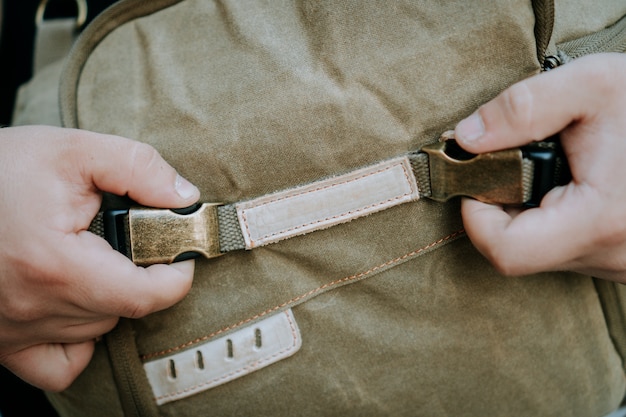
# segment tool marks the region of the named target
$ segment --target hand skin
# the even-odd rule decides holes
[[[508,275],[523,275],[542,271],[569,270],[620,282],[626,281],[626,54],[598,54],[582,58],[550,71],[517,83],[483,106],[456,127],[456,137],[462,147],[475,154],[519,146],[559,133],[572,173],[572,183],[552,190],[542,200],[540,207],[526,210],[510,210],[468,199],[462,201],[462,214],[467,234],[477,249],[502,273]]]
[[[129,196],[139,203],[150,206],[178,208],[191,205],[199,199],[199,190],[176,173],[152,147],[127,139],[83,131],[40,126],[0,128],[0,316],[0,363],[25,381],[44,390],[57,391],[67,388],[89,363],[94,350],[94,340],[113,328],[120,317],[138,318],[173,305],[184,297],[191,287],[194,267],[193,261],[140,268],[111,248],[105,240],[86,231],[100,207],[102,191]]]

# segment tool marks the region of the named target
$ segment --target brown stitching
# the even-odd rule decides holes
[[[414,192],[420,192],[414,189],[409,173],[403,159],[392,165],[390,165],[373,172],[369,172],[360,176],[346,180],[332,183],[324,186],[294,194],[287,195],[265,202],[248,207],[241,210],[241,214],[246,232],[253,248],[257,242],[262,242],[271,237],[303,228],[315,224],[322,223],[329,220],[339,218],[363,211],[377,206],[384,205],[411,195]],[[376,203],[351,211],[309,223],[304,224],[287,229],[262,236],[255,240],[252,239],[251,233],[246,214],[248,210],[275,203],[281,201],[321,191],[350,183],[382,173],[398,167],[399,165],[402,169],[411,191],[402,195],[389,199],[385,201]]]
[[[292,339],[292,345],[282,350],[264,358],[258,360],[253,363],[236,370],[232,371],[227,374],[221,376],[187,388],[181,391],[168,393],[155,398],[156,401],[160,400],[175,397],[174,400],[189,393],[193,393],[198,390],[202,391],[204,387],[220,381],[224,381],[226,382],[235,377],[239,374],[244,373],[244,374],[253,372],[261,368],[265,362],[270,362],[274,359],[296,348],[298,337],[295,326],[290,314],[286,310],[284,313],[286,316],[291,329]]]
[[[141,360],[144,361],[157,357],[167,355],[205,341],[228,331],[235,329],[272,313],[329,288],[348,282],[360,279],[364,277],[372,274],[379,270],[400,262],[406,259],[417,255],[443,243],[464,234],[465,230],[461,229],[425,246],[371,268],[372,269],[329,282],[285,302],[232,325],[226,327],[207,335],[193,340],[172,348],[149,354],[141,355]]]

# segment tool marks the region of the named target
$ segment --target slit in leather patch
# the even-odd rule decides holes
[[[187,350],[144,363],[144,368],[153,391],[156,403],[160,405],[185,398],[241,377],[295,354],[301,346],[301,337],[291,309],[274,315],[222,337],[204,343]]]
[[[401,157],[342,175],[238,204],[237,211],[247,249],[275,242],[295,236],[323,229],[383,210],[419,198],[418,187],[408,157]]]

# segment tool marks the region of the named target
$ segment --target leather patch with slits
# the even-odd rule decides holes
[[[286,310],[222,337],[208,341],[193,348],[144,363],[144,368],[153,391],[156,403],[160,405],[187,397],[244,376],[288,357],[297,352],[301,345],[300,333],[291,310]]]

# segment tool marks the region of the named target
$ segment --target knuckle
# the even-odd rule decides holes
[[[153,168],[159,157],[158,153],[155,148],[147,144],[140,142],[134,142],[132,149],[129,155],[130,159],[130,166],[132,167],[131,174],[131,188],[135,188],[138,182],[143,182],[145,178],[154,175]]]
[[[25,258],[16,260],[12,267],[21,272],[20,284],[8,289],[0,297],[0,309],[2,317],[8,321],[21,326],[37,321],[45,316],[45,304],[43,301],[46,291],[44,291],[34,294],[32,288],[49,288],[50,277],[48,272],[29,261],[30,257],[26,256]],[[40,258],[31,258],[34,259],[47,259],[43,256]]]
[[[517,276],[525,273],[524,267],[518,261],[518,257],[510,254],[513,253],[501,247],[495,247],[484,255],[490,263],[496,270],[500,274],[506,276]]]
[[[60,380],[56,382],[55,381],[51,387],[50,391],[55,392],[62,392],[66,390],[71,386],[74,381],[74,379],[67,378],[64,380]]]
[[[502,97],[505,119],[510,126],[532,132],[532,126],[534,103],[534,96],[526,81],[522,81],[513,85],[502,93]]]
[[[96,293],[91,293],[86,297],[92,305],[102,306],[115,305],[115,317],[111,320],[116,320],[120,317],[135,319],[143,317],[152,312],[150,308],[150,303],[147,297],[138,295],[135,291],[129,291],[122,294],[117,290],[111,289],[106,291],[100,291]],[[106,327],[106,322],[102,324]]]
[[[612,275],[622,276],[626,274],[626,259],[616,259],[602,265],[602,270]]]
[[[66,374],[59,375],[55,378],[50,380],[42,387],[47,391],[53,392],[55,393],[64,391],[70,387],[74,381],[76,377],[68,373]]]
[[[158,151],[150,145],[140,142],[135,142],[131,154],[131,162],[133,167],[148,168],[154,165],[154,164],[159,158]]]
[[[147,315],[152,312],[152,309],[147,305],[139,302],[135,300],[129,300],[125,307],[126,313],[123,315],[128,318],[135,319],[141,318]]]
[[[2,314],[4,318],[16,324],[21,325],[33,322],[41,318],[42,315],[35,302],[27,297],[11,297],[3,300]]]
[[[506,260],[499,260],[497,261],[491,262],[498,273],[504,276],[515,276],[522,275],[520,268],[516,265]]]

